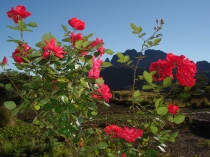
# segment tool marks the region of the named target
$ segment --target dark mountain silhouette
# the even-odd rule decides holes
[[[118,58],[118,56],[114,54],[111,60],[112,66],[104,69],[100,73],[104,80],[105,80],[105,84],[109,86],[111,90],[124,90],[127,88],[131,88],[131,87],[133,83],[133,70],[130,68],[123,66],[123,64],[117,62]],[[142,75],[144,70],[147,70],[152,62],[156,62],[159,59],[163,60],[167,58],[166,57],[167,53],[164,52],[159,50],[155,50],[149,49],[150,50],[146,50],[142,56],[146,56],[140,62],[138,67],[137,74],[136,76],[141,75]],[[210,81],[210,63],[206,61],[199,61],[196,63],[197,67],[197,74],[205,74],[209,79]],[[134,60],[133,61],[132,65],[136,65],[137,59],[136,57],[139,57],[140,53],[133,49],[131,50],[126,50],[123,54],[125,55],[123,56],[128,55],[130,56],[130,60]],[[136,85],[137,88],[140,89],[143,83],[143,81],[139,81]],[[109,61],[108,57],[105,61]]]
[[[206,61],[198,61],[199,62],[196,62],[198,72],[199,71],[210,71],[210,63]]]

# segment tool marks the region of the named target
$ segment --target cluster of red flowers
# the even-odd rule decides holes
[[[121,138],[128,142],[133,142],[138,138],[142,136],[143,132],[143,130],[134,128],[128,128],[124,126],[123,128],[120,127],[116,125],[110,125],[106,127],[105,128],[104,132],[109,135],[110,135],[114,138]]]
[[[158,60],[157,62],[153,62],[150,66],[149,69],[150,73],[152,71],[157,71],[157,74],[153,76],[154,79],[158,81],[160,80],[164,80],[167,77],[173,77],[172,69],[174,68],[178,68],[176,70],[176,79],[179,81],[180,85],[190,87],[194,85],[195,83],[195,78],[194,78],[196,71],[196,64],[188,59],[184,55],[178,56],[171,53],[170,53],[166,56],[166,60]]]
[[[18,23],[18,20],[20,20],[24,19],[29,16],[31,15],[31,13],[26,11],[26,8],[23,6],[19,5],[16,7],[16,11],[12,6],[11,10],[7,12],[8,17],[14,20],[15,23]]]
[[[19,44],[18,48],[14,49],[16,50],[12,53],[12,58],[13,58],[15,62],[20,63],[21,63],[26,61],[22,58],[25,57],[32,52],[30,52],[31,47],[30,47],[26,44]]]
[[[76,18],[73,18],[68,21],[69,25],[73,27],[76,30],[84,30],[85,26],[85,23],[82,21]],[[102,44],[98,49],[97,47],[97,51],[101,54],[99,55],[103,55],[105,53],[104,50],[105,50],[103,46],[104,43],[103,40],[102,40],[98,38],[95,38],[97,39],[90,44],[91,48],[93,48],[102,43]],[[81,33],[76,34],[73,32],[72,32],[69,34],[70,38],[70,39],[74,47],[76,41],[81,40],[83,40],[83,37]],[[89,52],[84,52],[86,51],[80,53],[83,55],[87,55],[88,53]],[[84,48],[85,49],[88,47]]]
[[[105,52],[103,51],[105,50],[103,46],[104,43],[102,39],[96,38],[96,40],[92,42],[91,41],[90,47],[93,48],[100,44],[103,44],[96,50],[100,53],[100,57],[99,56],[96,60],[95,56],[92,56],[92,67],[90,71],[88,73],[88,77],[91,78],[96,79],[100,77],[100,71],[99,69],[102,64],[102,60],[100,58]],[[108,86],[104,84],[98,84],[98,88],[99,87],[93,94],[93,97],[99,99],[103,98],[107,103],[112,96],[112,95]],[[84,30],[85,26],[85,23],[82,21],[76,18],[73,18],[68,21],[69,25],[73,27],[76,30]],[[73,32],[72,31],[69,35],[70,37],[71,43],[72,41],[73,46],[75,46],[76,41],[83,40],[83,37],[81,33],[76,34]],[[83,56],[88,54],[88,52],[84,51],[81,52],[81,53]],[[85,49],[88,47],[84,48]]]
[[[54,38],[51,38],[50,42],[49,42],[45,40],[46,45],[42,47],[43,52],[42,56],[44,59],[48,57],[52,53],[56,56],[62,59],[67,52],[64,51],[63,48],[62,48],[58,46],[56,46],[56,42]]]

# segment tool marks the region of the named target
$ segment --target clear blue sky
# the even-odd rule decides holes
[[[67,0],[32,0],[5,0],[1,2],[0,9],[0,43],[1,47],[0,52],[0,61],[6,55],[9,59],[10,68],[15,68],[12,66],[13,60],[10,56],[17,45],[14,43],[6,42],[9,38],[6,36],[10,36],[16,39],[20,39],[19,31],[13,31],[6,27],[9,25],[15,25],[13,21],[7,17],[6,12],[18,5],[23,5],[33,14],[24,21],[28,23],[33,21],[38,23],[38,28],[34,28],[32,32],[24,32],[24,39],[28,42],[30,46],[35,48],[35,43],[41,40],[41,36],[45,33],[50,32],[60,41],[63,37],[64,33],[61,24],[68,26],[69,30],[68,20],[73,17],[77,17],[85,22],[86,26],[85,30],[81,32],[84,36],[90,33],[94,33],[93,40],[97,37],[103,39],[105,43],[104,47],[111,49],[115,52],[123,52],[129,49],[135,49],[139,51],[141,46],[142,40],[135,35],[131,33],[130,22],[134,23],[138,26],[142,26],[145,33],[149,34],[153,33],[153,29],[155,25],[155,20],[163,18],[165,22],[162,30],[163,36],[160,45],[152,49],[161,50],[167,53],[171,52],[177,55],[183,54],[195,62],[203,60],[210,62],[210,50],[209,46],[210,28],[210,1],[206,0],[201,1],[183,0],[173,0],[148,0],[146,1],[136,0],[81,0],[77,1]],[[104,58],[109,57],[105,55]]]

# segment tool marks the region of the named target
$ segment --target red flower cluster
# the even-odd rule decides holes
[[[106,134],[110,135],[114,138],[118,138],[118,137],[123,139],[128,142],[134,142],[136,139],[137,138],[141,137],[143,133],[143,130],[134,128],[128,128],[124,126],[123,128],[119,127],[116,125],[110,125],[104,128],[106,129],[104,130]]]
[[[102,63],[102,60],[99,58],[97,58],[96,62],[95,60],[95,56],[92,56],[92,68],[88,73],[88,77],[91,78],[95,79],[99,78],[100,72],[100,70],[99,69]]]
[[[13,58],[15,62],[20,63],[25,62],[23,58],[21,57],[25,57],[32,52],[30,52],[31,47],[30,47],[26,44],[19,44],[19,47],[15,49],[15,50],[12,54],[12,58]]]
[[[67,52],[63,51],[63,48],[62,48],[58,46],[56,46],[56,43],[54,38],[51,38],[50,42],[49,42],[45,40],[46,45],[42,47],[43,52],[42,56],[43,58],[44,59],[50,56],[51,52],[52,53],[56,56],[62,59]]]
[[[174,115],[179,111],[179,107],[173,104],[169,104],[168,107],[168,112]]]
[[[91,47],[94,47],[100,44],[103,44],[98,48],[97,49],[100,54],[100,56],[104,54],[105,52],[104,53],[105,49],[104,46],[103,48],[104,43],[102,39],[96,38],[96,40],[91,43]]]
[[[85,23],[82,21],[76,18],[73,18],[68,21],[69,25],[73,27],[76,30],[84,30],[85,26]],[[91,43],[91,44],[89,45],[93,48],[100,44],[103,44],[98,48],[97,49],[97,50],[100,54],[100,56],[104,54],[105,52],[105,48],[103,47],[104,43],[102,39],[96,38],[96,40]],[[76,34],[73,32],[72,31],[69,35],[70,37],[71,43],[72,41],[73,46],[75,46],[75,42],[79,40],[83,40],[83,37],[81,33]],[[85,52],[81,52],[81,53],[83,56],[88,54],[88,52],[84,51]],[[85,49],[89,47],[90,46],[84,48]]]
[[[166,56],[166,60],[158,60],[157,62],[153,62],[150,66],[149,69],[150,73],[152,71],[157,71],[157,74],[153,76],[154,79],[158,81],[163,80],[167,77],[171,77],[173,78],[172,70],[173,68],[177,68],[176,77],[177,80],[179,81],[180,85],[190,87],[194,85],[195,83],[195,78],[194,78],[196,71],[196,64],[188,59],[184,55],[178,56],[171,53],[170,53]]]
[[[97,85],[101,87],[99,88],[94,92],[96,93],[93,93],[93,97],[96,98],[101,99],[99,98],[103,98],[106,102],[109,102],[109,99],[112,98],[112,93],[111,95],[110,90],[108,86],[104,84],[99,84]]]
[[[20,20],[24,19],[29,16],[31,15],[31,13],[26,11],[26,8],[24,6],[18,5],[16,8],[16,10],[14,10],[13,6],[10,11],[7,12],[8,17],[14,20],[15,23],[18,23],[18,20]]]
[[[85,23],[82,21],[76,18],[73,18],[68,21],[68,22],[70,26],[71,26],[76,30],[84,30],[85,26]]]

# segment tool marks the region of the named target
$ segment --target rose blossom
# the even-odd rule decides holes
[[[171,77],[173,78],[172,72],[172,68],[170,64],[166,61],[164,60],[160,60],[160,59],[156,62],[152,62],[149,68],[149,70],[150,72],[155,71],[157,71],[157,73],[152,77],[156,80],[161,81],[159,80],[163,80],[167,77]]]
[[[6,58],[5,55],[2,61],[3,64],[7,64],[8,62],[7,56]]]
[[[43,41],[47,44],[46,45],[42,47],[43,52],[42,56],[44,59],[49,56],[50,56],[51,52],[56,56],[60,58],[61,60],[64,56],[64,54],[68,53],[64,51],[63,48],[62,48],[58,46],[56,46],[55,39],[53,38],[51,38],[50,42],[46,41],[47,40]]]
[[[71,26],[76,30],[84,30],[85,26],[85,23],[82,21],[76,18],[73,18],[68,21],[68,22],[70,26]]]
[[[122,131],[122,128],[117,126],[118,125],[108,125],[110,126],[106,126],[104,130],[105,133],[112,136],[114,138],[118,138],[118,135],[117,134]]]
[[[102,63],[102,60],[99,58],[98,57],[96,61],[95,58],[95,56],[92,56],[92,68],[88,73],[88,77],[91,78],[95,79],[99,78],[100,72],[100,70],[99,69]]]
[[[19,48],[20,46],[19,50],[17,47],[15,50],[12,54],[12,58],[13,58],[15,62],[20,63],[24,62],[24,59],[21,57],[26,57],[27,55],[31,53],[30,50],[31,48],[26,44],[19,44]]]
[[[97,93],[93,93],[93,97],[96,98],[100,98],[98,99],[102,98],[107,102],[109,102],[109,98],[112,98],[112,93],[111,95],[110,90],[108,86],[104,84],[98,84],[99,87],[101,87],[97,89],[96,92]]]
[[[82,34],[79,34],[81,33],[76,34],[73,32],[72,31],[69,35],[71,41],[74,46],[75,44],[75,42],[79,40],[83,40],[83,38]]]
[[[140,138],[138,137],[142,136],[143,132],[143,130],[134,128],[127,128],[125,125],[124,127],[121,132],[120,132],[117,134],[119,137],[124,139],[128,142],[133,142],[137,139],[135,138]]]
[[[14,20],[15,23],[18,23],[18,20],[20,20],[24,19],[29,16],[31,15],[31,13],[26,11],[26,10],[25,6],[18,5],[16,8],[16,10],[14,10],[13,6],[10,11],[7,12],[7,14],[9,18]]]
[[[179,111],[179,107],[173,104],[169,104],[167,108],[168,108],[168,112],[174,115]]]

